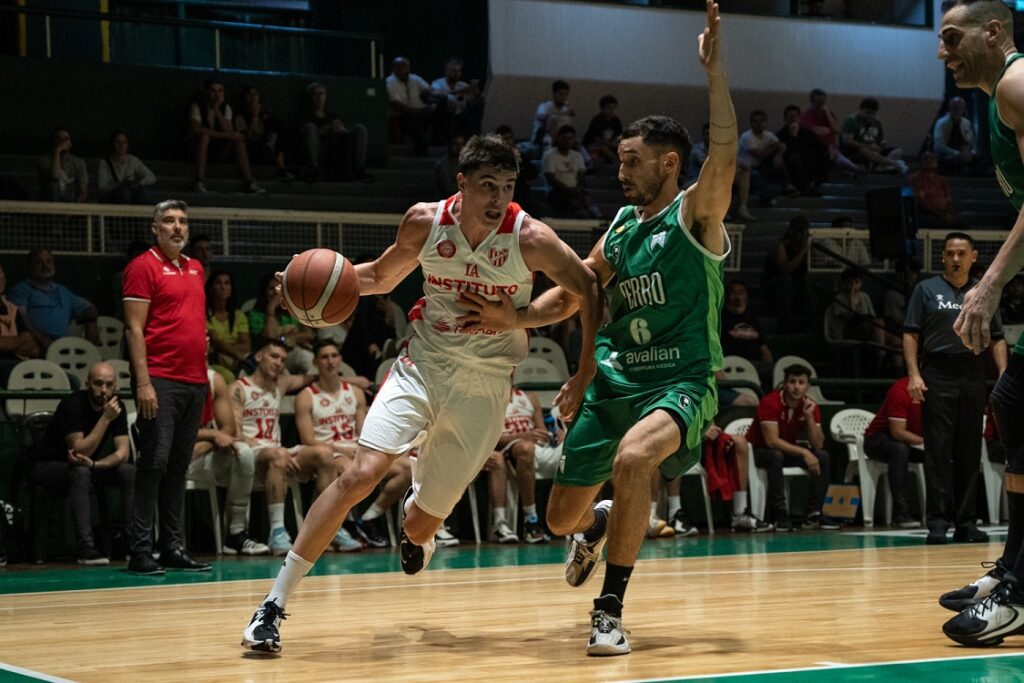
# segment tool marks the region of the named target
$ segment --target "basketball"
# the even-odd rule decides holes
[[[341,323],[351,315],[357,304],[360,295],[357,275],[351,262],[341,254],[329,249],[317,248],[305,251],[293,257],[283,273],[281,287],[283,296],[288,307],[299,322],[310,327],[327,327]]]

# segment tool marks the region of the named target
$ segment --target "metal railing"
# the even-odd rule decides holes
[[[818,243],[856,263],[867,270],[877,272],[893,272],[895,265],[891,260],[874,259],[870,255],[869,230],[842,228],[810,229],[811,244]],[[924,272],[938,272],[942,270],[942,253],[947,230],[919,230],[917,234],[920,250],[917,256],[922,262]],[[983,266],[991,262],[1006,238],[1007,232],[998,230],[969,230],[979,254],[977,262]],[[846,266],[835,259],[810,248],[809,253],[808,270],[812,272],[841,272]]]

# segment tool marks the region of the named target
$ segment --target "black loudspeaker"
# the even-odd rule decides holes
[[[879,259],[906,257],[908,241],[915,239],[918,225],[916,201],[912,189],[908,187],[890,187],[871,190],[866,193],[865,198],[870,238],[870,250],[873,257]]]

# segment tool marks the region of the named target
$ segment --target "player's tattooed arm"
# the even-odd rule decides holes
[[[428,236],[438,204],[419,203],[411,207],[404,216],[399,226],[395,241],[375,261],[356,265],[355,269],[358,276],[361,295],[390,293],[406,276],[419,266],[419,254]]]
[[[243,408],[245,400],[244,393],[244,388],[241,383],[236,381],[231,386],[230,390],[235,427],[235,434],[243,441],[250,445],[256,445],[255,440],[244,436],[243,425]]]

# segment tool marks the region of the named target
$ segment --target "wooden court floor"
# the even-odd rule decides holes
[[[625,616],[635,651],[620,658],[586,658],[589,608],[602,576],[581,589],[568,588],[562,577],[563,543],[526,547],[469,546],[440,550],[429,570],[416,578],[401,574],[393,551],[326,557],[288,603],[289,618],[282,624],[283,652],[278,656],[253,656],[239,648],[240,633],[276,571],[279,559],[218,560],[213,574],[156,578],[130,577],[119,568],[0,569],[0,679],[58,678],[85,681],[631,681],[643,680],[819,681],[1024,681],[1024,636],[1008,640],[1002,647],[978,651],[959,647],[941,635],[940,625],[951,615],[936,604],[937,595],[980,574],[979,562],[996,557],[1003,537],[987,545],[926,546],[913,535],[809,534],[756,538],[725,533],[712,538],[648,541],[629,588]]]

